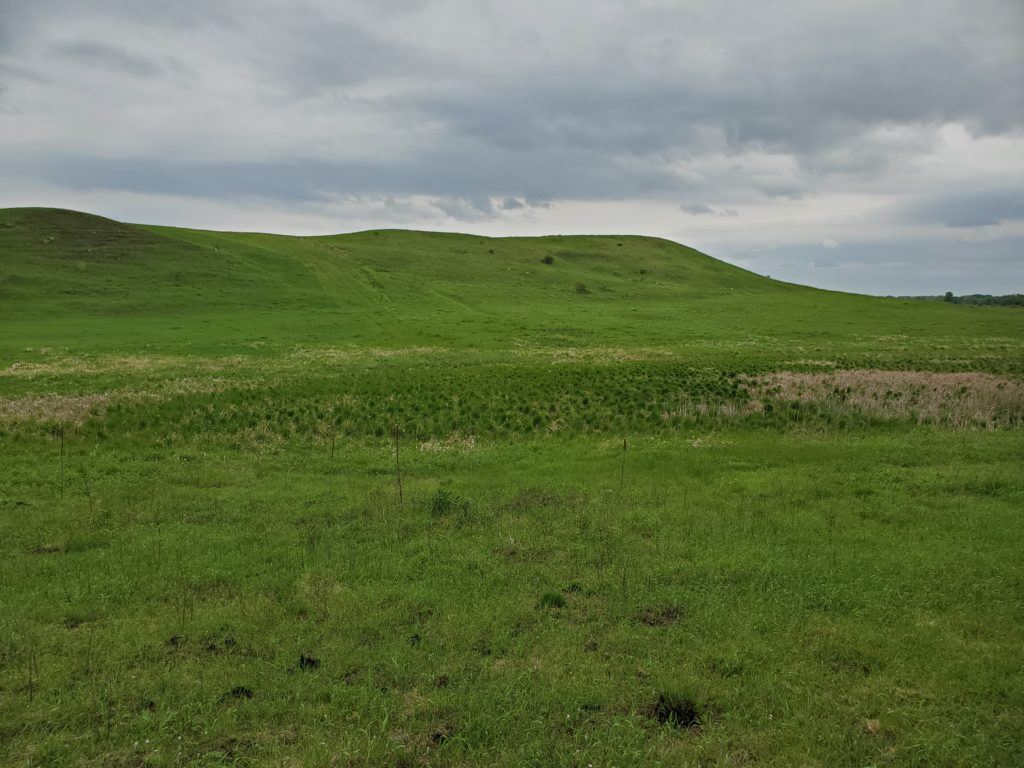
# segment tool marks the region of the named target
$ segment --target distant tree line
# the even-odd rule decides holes
[[[1005,306],[1024,307],[1024,294],[1014,294],[997,296],[984,294],[975,294],[956,296],[951,292],[947,292],[942,296],[902,296],[897,298],[939,301],[956,304],[983,306]]]

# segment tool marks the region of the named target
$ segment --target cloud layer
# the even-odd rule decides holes
[[[772,275],[825,286],[882,293],[1024,290],[1024,7],[1016,0],[794,3],[630,1],[504,3],[434,0],[262,2],[180,0],[161,7],[124,0],[0,2],[0,204],[64,205],[154,223],[318,233],[381,225],[470,230],[488,234],[619,231],[664,235]]]

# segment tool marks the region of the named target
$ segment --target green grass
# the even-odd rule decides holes
[[[310,238],[139,227],[66,211],[0,210],[0,738],[0,764],[25,766],[542,765],[1004,766],[1024,763],[1024,684],[1019,676],[1024,568],[1021,377],[1024,373],[1024,313],[1015,309],[869,298],[780,284],[663,240],[632,237],[510,238],[388,231]],[[826,382],[814,396],[757,388],[758,377],[797,372]],[[881,381],[833,371],[913,371]]]

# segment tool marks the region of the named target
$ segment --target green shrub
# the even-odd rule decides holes
[[[430,498],[428,505],[430,514],[435,517],[444,517],[449,515],[468,511],[469,501],[450,488],[447,484],[442,484]]]

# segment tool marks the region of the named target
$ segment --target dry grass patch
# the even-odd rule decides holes
[[[726,419],[731,419],[762,411],[762,403],[755,399],[746,401],[732,400],[721,400],[713,401],[696,399],[682,400],[673,410],[664,410],[660,412],[660,417],[663,422],[668,422],[674,419],[695,420],[711,416]]]
[[[185,377],[164,381],[160,392],[125,388],[96,393],[76,394],[45,393],[15,398],[0,398],[0,424],[38,423],[49,424],[80,424],[92,417],[102,416],[110,405],[118,403],[158,402],[174,395],[206,394],[223,391],[229,388],[241,389],[242,385],[219,378],[203,379]]]
[[[924,424],[943,424],[961,428],[979,426],[992,428],[1024,425],[1024,381],[982,373],[943,373],[915,371],[841,370],[816,373],[782,371],[749,378],[744,382],[753,402],[762,408],[773,401],[811,403],[826,409],[834,409],[837,413],[853,411],[885,419],[909,420]]]
[[[258,366],[258,362],[239,355],[221,358],[196,358],[179,356],[125,355],[101,355],[93,357],[62,356],[43,362],[15,362],[0,371],[0,376],[7,377],[29,379],[47,375],[91,375],[111,373],[133,373],[178,370],[203,371],[224,371]]]
[[[664,359],[669,359],[674,355],[673,351],[665,348],[636,348],[598,347],[590,348],[563,347],[559,348],[530,350],[523,356],[560,363],[595,363],[628,362]]]
[[[473,435],[465,435],[453,434],[443,438],[431,439],[420,443],[418,447],[420,451],[430,453],[438,453],[450,451],[468,451],[477,448],[477,438]]]
[[[419,346],[393,349],[379,348],[364,348],[312,347],[299,345],[290,354],[288,359],[305,365],[312,362],[323,363],[335,363],[358,362],[376,359],[384,359],[414,357],[433,357],[447,354],[450,350],[444,347]]]
[[[0,423],[42,422],[47,423],[66,423],[79,424],[92,415],[103,412],[111,399],[109,392],[84,395],[63,395],[51,394],[12,399],[0,399]]]

